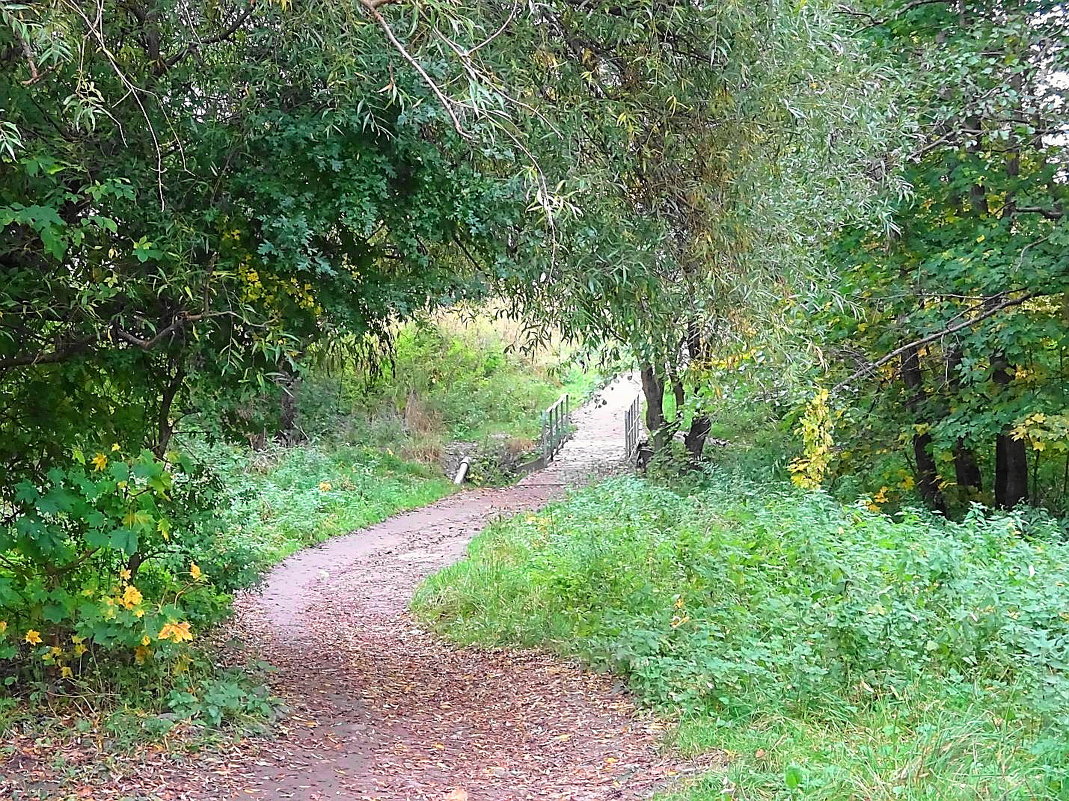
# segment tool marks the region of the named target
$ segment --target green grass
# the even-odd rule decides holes
[[[670,742],[687,753],[719,748],[729,754],[729,768],[677,791],[674,799],[995,799],[1069,799],[1069,591],[1069,550],[1062,525],[1050,520],[1023,514],[989,515],[975,512],[958,524],[908,510],[893,518],[772,483],[752,483],[720,473],[708,485],[685,496],[637,479],[607,481],[546,510],[493,525],[472,543],[468,559],[431,577],[419,590],[412,607],[422,622],[460,643],[537,646],[584,658],[596,667],[620,671],[640,699],[678,723]]]
[[[267,567],[300,549],[379,522],[399,512],[425,505],[450,493],[455,487],[432,467],[400,459],[387,452],[369,448],[337,446],[324,447],[311,444],[250,454],[231,452],[231,460],[223,466],[228,488],[236,500],[228,512],[232,538],[254,553],[257,565]]]

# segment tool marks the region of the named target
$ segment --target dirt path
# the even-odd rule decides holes
[[[292,707],[284,735],[230,764],[230,784],[241,798],[317,800],[338,798],[395,800],[502,801],[506,799],[598,799],[643,797],[674,770],[655,750],[660,726],[635,714],[632,704],[609,677],[587,674],[573,665],[535,653],[452,648],[417,627],[405,612],[412,592],[424,577],[461,557],[469,540],[496,516],[541,506],[570,487],[618,470],[623,456],[622,414],[639,389],[632,381],[618,380],[575,416],[578,431],[552,465],[509,488],[468,491],[296,555],[271,572],[263,594],[242,600],[238,619],[245,634],[279,670],[272,683]]]

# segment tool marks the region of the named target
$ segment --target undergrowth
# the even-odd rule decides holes
[[[256,574],[299,549],[379,522],[398,512],[428,504],[449,493],[454,488],[437,469],[398,458],[387,451],[363,447],[307,444],[289,447],[276,446],[254,453],[218,448],[212,456],[219,470],[223,472],[233,501],[226,513],[232,539],[250,552],[250,566]]]
[[[419,591],[412,607],[421,620],[459,643],[539,645],[623,673],[640,699],[680,721],[672,741],[687,752],[723,748],[731,761],[727,772],[709,775],[678,794],[687,799],[1069,799],[1069,675],[1069,612],[1066,605],[1069,559],[1064,529],[1052,520],[1026,513],[989,514],[977,508],[957,524],[907,509],[892,517],[778,484],[718,476],[686,496],[638,479],[610,480],[544,510],[494,525],[472,542],[469,558],[434,575]]]

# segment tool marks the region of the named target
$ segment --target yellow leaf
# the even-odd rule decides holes
[[[143,598],[142,593],[133,585],[128,585],[122,597],[121,604],[129,611],[142,602]]]
[[[65,666],[61,668],[61,676],[64,678],[73,678],[73,672],[70,667]]]
[[[8,625],[6,621],[0,621],[0,634],[2,634],[6,632]]]
[[[189,573],[195,580],[199,580],[203,579],[204,575],[200,567],[195,562],[191,562]]]
[[[40,634],[37,630],[30,629],[26,634],[24,639],[27,643],[36,645],[42,642]]]
[[[103,471],[106,467],[108,463],[108,457],[102,453],[97,453],[91,461],[97,471]]]
[[[179,643],[193,640],[193,635],[190,629],[190,624],[186,621],[178,624],[169,622],[163,626],[157,638],[161,640],[168,640]]]

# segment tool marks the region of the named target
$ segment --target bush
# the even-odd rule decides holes
[[[199,627],[217,621],[227,610],[232,583],[231,552],[222,545],[222,534],[215,510],[221,488],[216,478],[173,453],[161,460],[147,450],[128,456],[115,445],[88,458],[78,451],[67,465],[51,469],[41,484],[24,481],[16,486],[0,527],[0,656],[17,676],[69,680],[99,660],[119,664],[169,663],[181,655]]]

